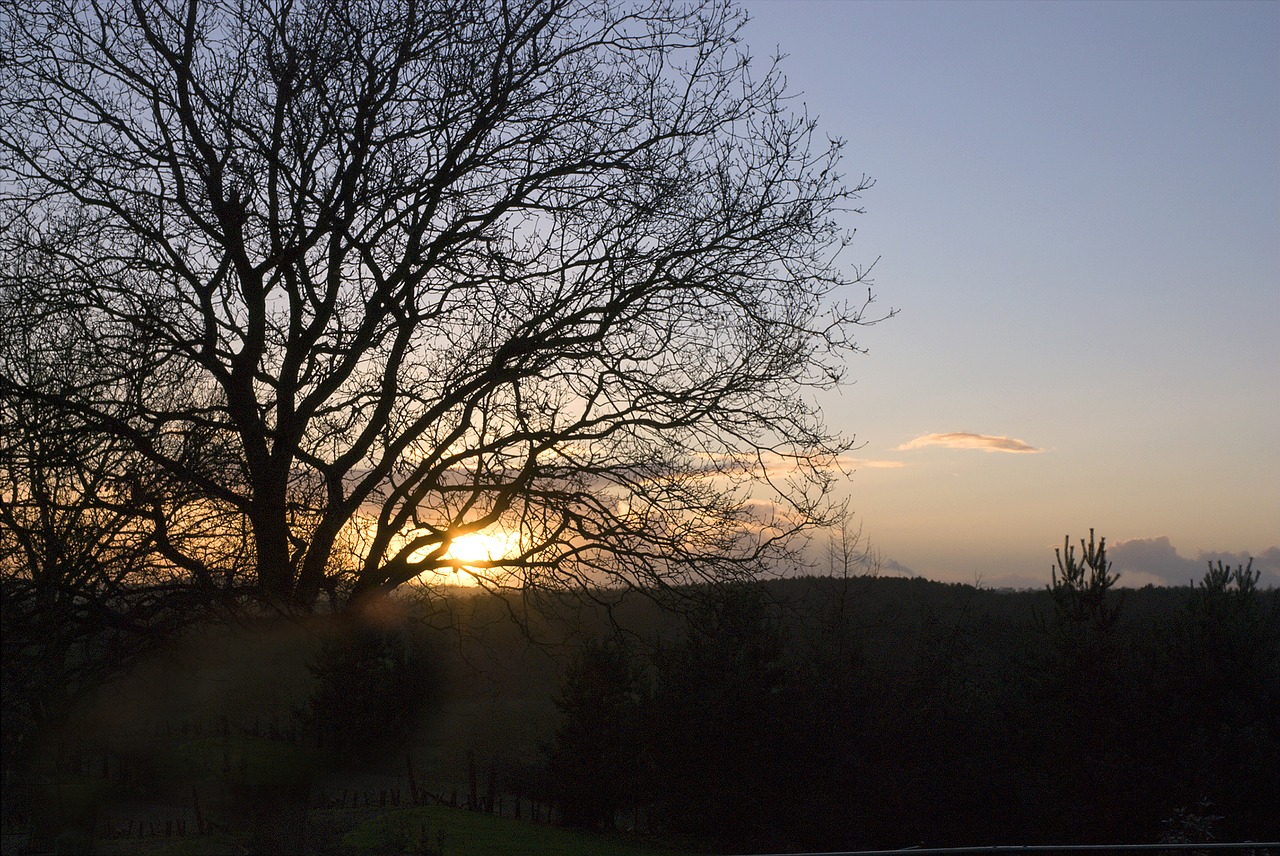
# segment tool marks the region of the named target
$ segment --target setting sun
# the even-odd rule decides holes
[[[517,533],[499,529],[492,529],[458,536],[452,540],[444,558],[461,563],[465,567],[468,563],[489,561],[512,557],[519,553],[519,537]]]

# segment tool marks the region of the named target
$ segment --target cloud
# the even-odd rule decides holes
[[[875,468],[892,469],[901,468],[907,466],[904,462],[892,460],[873,460],[843,457],[843,455],[839,460],[841,467],[848,470],[854,470],[862,468]]]
[[[717,477],[733,475],[765,475],[771,477],[783,477],[797,474],[812,468],[819,471],[841,471],[848,472],[861,468],[901,468],[907,465],[900,461],[864,459],[841,454],[829,457],[817,456],[809,457],[801,452],[789,455],[768,451],[713,452],[701,451],[691,456],[699,468],[696,472],[705,477]]]
[[[1197,560],[1179,555],[1167,536],[1155,538],[1142,538],[1116,542],[1108,547],[1108,556],[1117,572],[1149,575],[1167,584],[1186,585],[1192,580],[1204,577],[1205,564]]]
[[[1228,566],[1247,565],[1251,556],[1247,552],[1201,551],[1195,559],[1180,555],[1166,535],[1154,538],[1132,539],[1109,545],[1108,554],[1115,571],[1122,574],[1129,573],[1138,579],[1122,581],[1122,585],[1129,582],[1142,582],[1152,578],[1157,582],[1174,585],[1186,585],[1192,582],[1199,582],[1204,576],[1210,562],[1220,561]],[[1263,587],[1280,587],[1280,547],[1272,547],[1253,557],[1253,569],[1261,572],[1259,585]]]
[[[932,446],[960,449],[977,449],[988,452],[1023,453],[1038,453],[1044,451],[1030,445],[1019,439],[1009,437],[961,432],[926,434],[896,448],[895,451],[907,451]]]

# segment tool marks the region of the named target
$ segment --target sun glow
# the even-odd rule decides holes
[[[519,554],[520,550],[518,533],[494,528],[488,530],[460,535],[452,539],[444,558],[457,562],[464,567],[480,563],[511,558]]]
[[[447,550],[417,576],[418,581],[430,585],[459,585],[466,586],[479,584],[482,580],[495,581],[508,575],[511,570],[497,563],[518,557],[522,551],[520,534],[500,526],[492,526],[483,530],[456,535],[450,539]],[[427,561],[439,546],[438,541],[413,551],[408,557],[410,564]],[[411,532],[404,534],[395,549],[402,549],[415,533]]]

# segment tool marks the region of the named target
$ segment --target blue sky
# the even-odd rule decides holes
[[[951,581],[1036,585],[1047,582],[1053,547],[1096,528],[1108,541],[1125,583],[1180,581],[1203,572],[1205,558],[1256,556],[1279,585],[1280,500],[1280,2],[1227,2],[851,2],[847,0],[744,0],[751,21],[742,34],[758,64],[780,49],[790,88],[827,134],[846,139],[845,172],[873,176],[848,261],[873,262],[879,300],[902,314],[862,336],[871,353],[852,362],[850,387],[823,400],[831,423],[865,443],[848,490],[864,532],[883,555],[918,574]],[[981,438],[1013,438],[1038,451],[986,451],[1006,443]]]

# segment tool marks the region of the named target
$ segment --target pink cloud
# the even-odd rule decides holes
[[[843,468],[853,470],[861,468],[886,469],[895,469],[907,466],[903,462],[891,460],[875,460],[841,457],[838,461]]]
[[[1022,440],[1010,437],[960,432],[926,434],[916,438],[907,443],[897,447],[896,451],[907,451],[932,446],[959,449],[976,449],[988,452],[1023,453],[1038,453],[1044,451],[1028,444]]]

